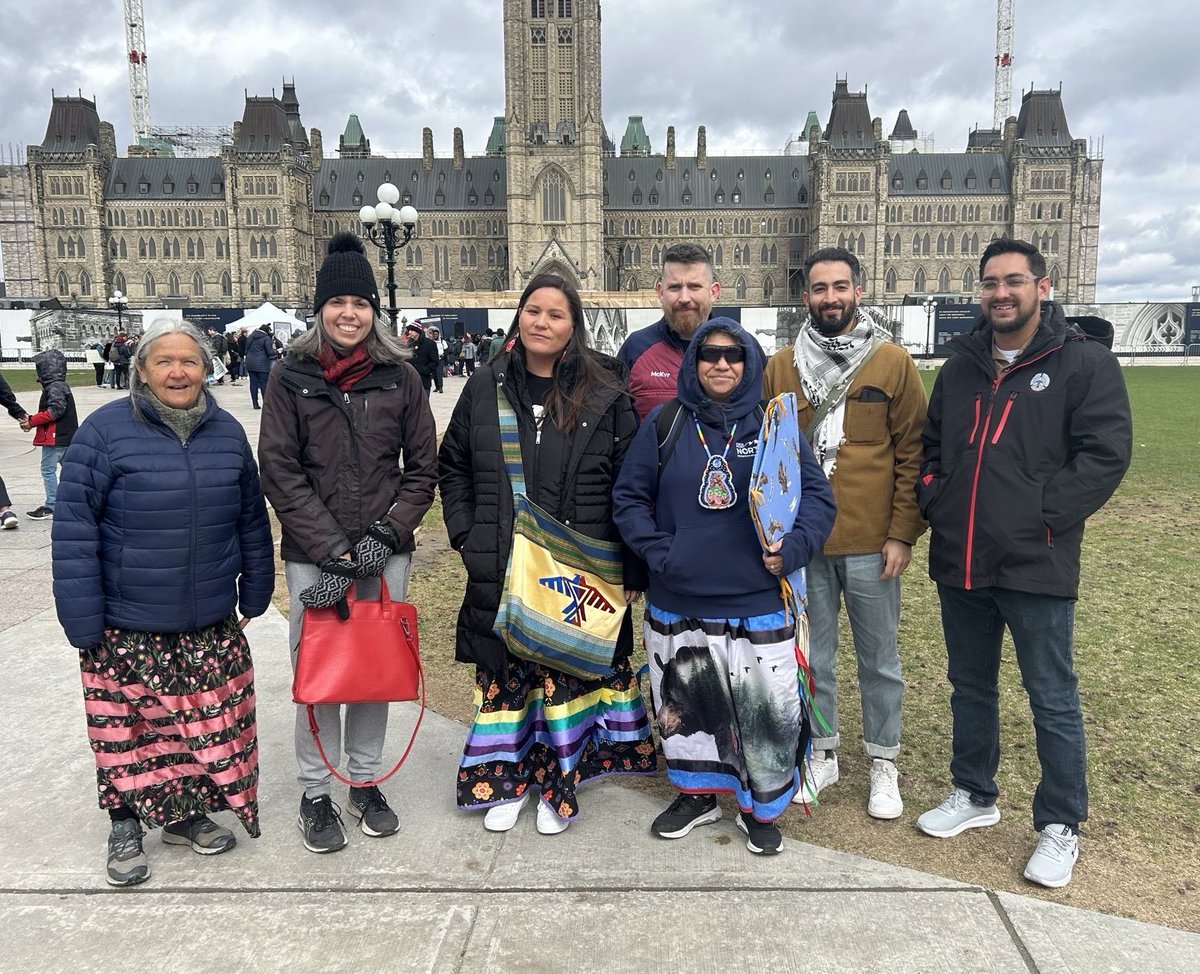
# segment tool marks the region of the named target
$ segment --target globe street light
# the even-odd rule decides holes
[[[123,330],[123,313],[129,305],[126,296],[119,290],[115,289],[109,298],[108,302],[112,308],[116,310],[118,317],[118,331]]]
[[[932,325],[935,311],[937,306],[937,302],[931,298],[926,298],[922,304],[926,315],[927,323],[927,331],[925,351],[925,357],[930,360],[933,356]]]
[[[418,214],[413,206],[407,204],[398,208],[394,205],[399,202],[400,192],[394,184],[387,181],[378,187],[377,194],[379,201],[375,206],[365,205],[359,210],[359,218],[365,229],[365,237],[382,251],[384,256],[387,273],[387,284],[389,296],[388,314],[394,328],[397,314],[395,274],[395,259],[396,251],[408,244],[415,232]]]

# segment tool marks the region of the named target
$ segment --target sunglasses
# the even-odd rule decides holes
[[[714,365],[723,358],[730,365],[741,363],[744,357],[744,349],[739,345],[728,346],[724,345],[700,345],[697,350],[697,360]]]

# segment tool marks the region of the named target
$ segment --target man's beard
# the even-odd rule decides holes
[[[817,331],[824,337],[832,337],[842,333],[855,318],[857,314],[857,303],[851,303],[846,305],[841,315],[835,320],[831,322],[820,312],[819,307],[815,312],[810,304],[810,318]]]
[[[1038,309],[1039,305],[1035,304],[1027,313],[1017,313],[1015,317],[1009,322],[1003,323],[997,323],[989,316],[988,320],[994,333],[1005,334],[1009,334],[1021,331],[1026,326]]]

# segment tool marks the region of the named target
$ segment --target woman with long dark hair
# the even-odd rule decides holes
[[[535,275],[524,291],[501,352],[471,376],[455,409],[439,453],[440,488],[450,543],[463,557],[469,579],[457,624],[456,659],[476,666],[476,717],[469,732],[457,778],[457,803],[464,809],[486,809],[484,828],[499,832],[512,828],[532,789],[541,789],[536,827],[545,835],[564,831],[579,810],[575,789],[585,781],[612,773],[651,773],[657,768],[645,707],[629,664],[633,632],[626,612],[611,672],[601,679],[585,680],[512,655],[493,631],[513,539],[514,502],[502,452],[497,386],[516,414],[527,494],[534,503],[574,530],[593,539],[620,541],[612,519],[611,490],[638,423],[617,362],[589,348],[581,302],[575,287],[557,275]],[[644,588],[644,567],[630,557],[625,568],[626,603]]]

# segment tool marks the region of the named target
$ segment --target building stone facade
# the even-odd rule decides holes
[[[454,129],[451,154],[435,155],[433,131],[425,127],[420,158],[373,156],[361,122],[352,114],[333,158],[324,158],[320,131],[303,129],[295,87],[286,83],[282,97],[248,97],[231,146],[212,158],[162,158],[134,149],[118,157],[113,131],[87,99],[54,97],[45,141],[27,152],[37,285],[44,295],[100,308],[115,287],[138,309],[166,304],[252,306],[265,299],[304,310],[311,305],[315,271],[333,234],[345,228],[362,234],[357,212],[387,180],[421,213],[417,236],[397,257],[398,305],[508,304],[533,274],[549,269],[574,280],[594,304],[651,306],[662,249],[679,240],[695,241],[711,251],[727,305],[794,305],[800,298],[804,257],[819,247],[845,245],[863,261],[867,302],[967,301],[975,291],[979,255],[991,239],[1007,235],[1035,242],[1046,256],[1058,300],[1094,302],[1102,161],[1069,132],[1060,90],[1030,90],[1002,130],[975,130],[961,152],[932,152],[903,110],[886,138],[881,119],[870,114],[867,96],[837,78],[826,124],[810,111],[803,135],[778,155],[708,156],[703,125],[689,154],[677,154],[674,127],[668,127],[663,151],[655,152],[639,115],[630,118],[618,150],[602,122],[600,0],[503,0],[505,114],[496,118],[485,155],[465,157],[461,129]],[[387,278],[381,254],[376,262],[382,294]]]

